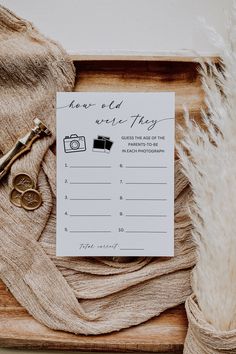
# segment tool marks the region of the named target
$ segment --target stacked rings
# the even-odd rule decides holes
[[[41,195],[38,190],[35,189],[35,184],[32,178],[28,175],[24,173],[19,173],[21,174],[16,175],[13,180],[13,187],[14,187],[11,191],[10,195],[10,199],[11,203],[18,207],[22,207],[26,210],[34,210],[40,207],[42,203],[42,199]]]

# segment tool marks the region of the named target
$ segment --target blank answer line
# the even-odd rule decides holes
[[[69,216],[74,217],[111,217],[111,215],[109,214],[69,214]]]
[[[120,248],[120,250],[125,251],[144,251],[144,249],[142,248]]]
[[[70,182],[70,184],[100,184],[104,185],[111,184],[111,182]]]
[[[158,199],[152,198],[127,198],[124,200],[131,201],[167,201],[167,199],[165,198],[156,198]]]
[[[163,215],[159,214],[161,215],[158,214],[154,215],[150,215],[136,214],[127,214],[124,216],[129,217],[167,217],[167,215]]]
[[[73,233],[111,233],[111,231],[109,230],[90,230],[92,231],[88,230],[72,230],[68,232]]]
[[[81,201],[96,201],[94,200],[101,201],[109,201],[112,199],[110,198],[69,198],[69,200],[76,201],[80,200]]]
[[[165,185],[168,183],[164,182],[127,182],[124,184],[131,185]]]
[[[111,166],[83,166],[74,165],[70,166],[70,168],[111,168]]]
[[[161,169],[165,169],[168,167],[166,166],[125,166],[125,168],[154,168]]]
[[[144,233],[159,234],[165,234],[168,232],[164,231],[150,231],[142,230],[144,231],[137,230],[139,231],[132,230],[128,230],[124,232],[129,233],[135,233],[133,234],[140,233]]]

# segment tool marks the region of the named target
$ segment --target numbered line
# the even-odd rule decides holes
[[[70,182],[71,185],[80,184],[84,185],[85,184],[89,185],[92,184],[108,185],[113,184],[110,182]]]
[[[125,184],[130,185],[165,185],[168,183],[164,182],[125,182]]]
[[[128,230],[124,232],[134,234],[140,233],[141,234],[144,234],[142,233],[149,234],[165,234],[168,232],[164,231],[158,231],[142,230],[143,231],[139,230]]]
[[[72,233],[111,233],[111,231],[109,230],[72,230],[68,232]]]
[[[110,198],[71,198],[68,200],[75,201],[79,201],[77,200],[84,201],[109,201],[113,199]]]
[[[107,214],[69,214],[70,217],[110,217],[113,215]]]
[[[164,215],[158,214],[153,214],[155,215],[149,214],[150,215],[146,214],[148,215],[142,214],[127,214],[124,216],[129,217],[167,217],[167,215],[163,214]]]
[[[148,168],[161,169],[165,169],[168,167],[166,166],[125,166],[125,168],[135,168],[139,169],[140,167],[140,169],[144,168]]]
[[[93,168],[91,169],[95,168],[93,169],[98,168],[103,168],[101,169],[106,168],[110,168],[113,166],[82,166],[76,165],[72,165],[68,167],[71,168]]]
[[[126,201],[167,201],[167,199],[165,198],[125,198]]]

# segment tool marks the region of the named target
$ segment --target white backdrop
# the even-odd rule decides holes
[[[215,51],[201,28],[198,18],[203,16],[209,25],[214,26],[220,34],[225,34],[226,12],[233,0],[36,0],[2,0],[1,3],[14,11],[19,15],[30,20],[45,34],[57,40],[72,54],[100,52],[104,53],[117,52],[144,52],[159,53],[164,51],[171,52],[186,50],[194,50],[202,54],[214,53]]]

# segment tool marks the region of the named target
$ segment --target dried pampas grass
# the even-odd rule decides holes
[[[206,97],[207,112],[202,112],[203,122],[207,129],[203,129],[191,120],[186,110],[185,114],[186,127],[183,132],[184,137],[178,149],[184,171],[192,186],[194,197],[194,204],[190,211],[194,226],[193,235],[197,246],[198,258],[196,267],[193,271],[192,286],[199,306],[206,320],[218,330],[225,331],[236,329],[236,7],[234,2],[234,9],[230,23],[229,38],[227,43],[211,29],[210,33],[215,43],[222,52],[223,63],[217,65],[209,62],[202,65],[201,70],[202,82]]]

